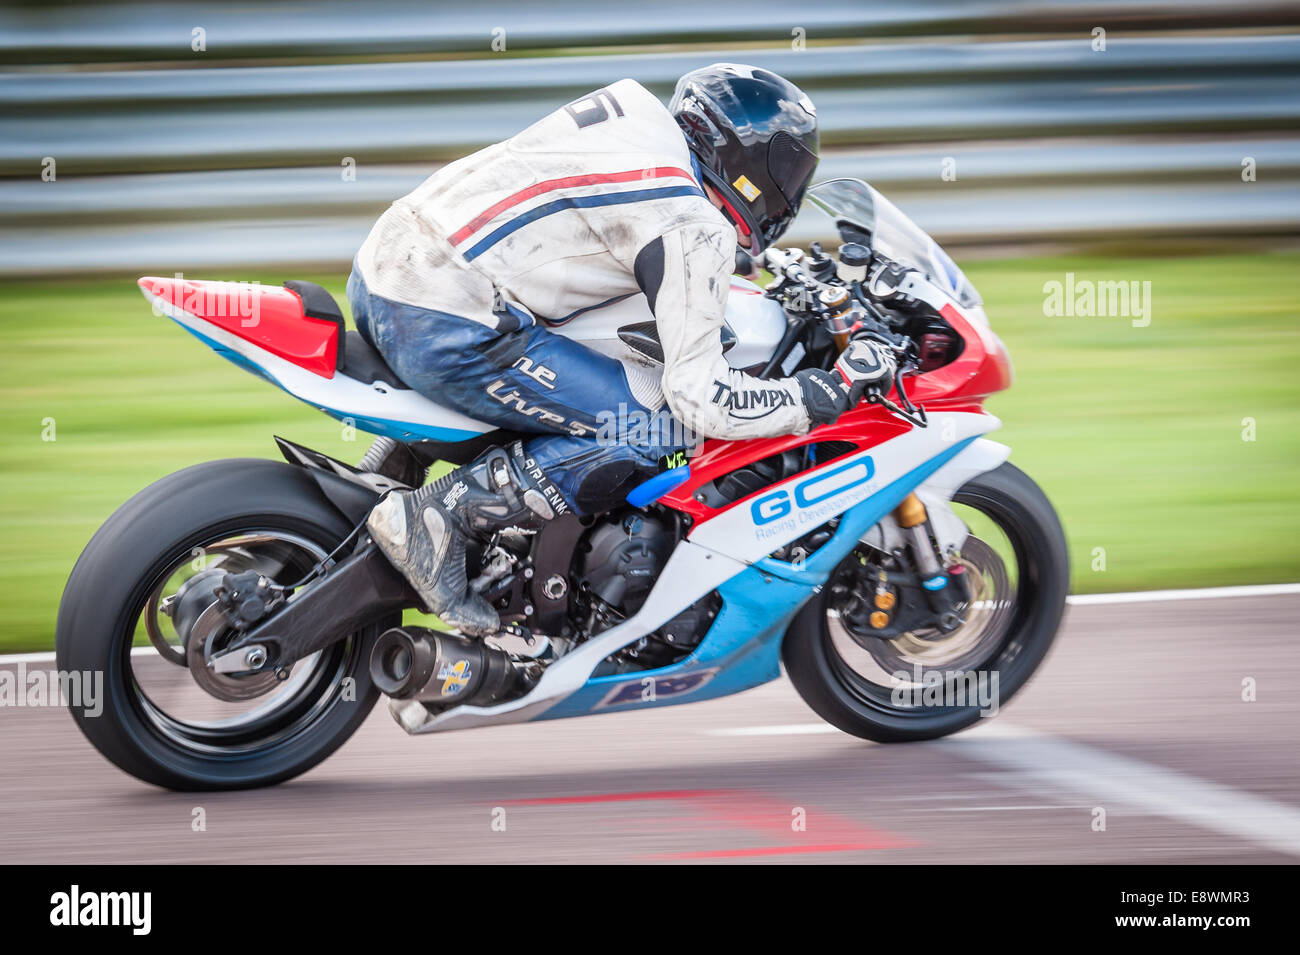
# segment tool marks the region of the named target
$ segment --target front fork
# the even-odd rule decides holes
[[[911,493],[895,508],[894,517],[911,547],[920,586],[930,607],[935,615],[937,628],[946,633],[957,629],[963,621],[958,608],[970,601],[964,565],[955,561],[944,568],[930,533],[928,516],[924,504],[915,493]],[[882,572],[872,599],[874,608],[870,619],[873,627],[883,629],[889,625],[895,599]]]

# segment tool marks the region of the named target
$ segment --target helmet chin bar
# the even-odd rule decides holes
[[[724,201],[718,206],[736,222],[743,222],[750,233],[739,241],[756,254],[768,248],[787,227],[815,171],[819,147],[816,115],[807,96],[797,86],[772,71],[742,64],[718,63],[689,72],[680,78],[669,107],[699,164],[700,172]]]
[[[762,253],[761,237],[750,226],[735,207],[713,183],[705,182],[705,187],[723,214],[741,234],[747,242],[750,254],[756,256]]]

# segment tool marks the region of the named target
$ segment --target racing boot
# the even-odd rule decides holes
[[[517,442],[509,448],[492,448],[475,460],[416,490],[390,491],[368,516],[367,527],[376,544],[419,594],[429,610],[449,626],[469,635],[490,635],[500,631],[499,613],[468,585],[466,554],[471,537],[488,540],[494,532],[511,527],[533,530],[568,509],[560,494]]]

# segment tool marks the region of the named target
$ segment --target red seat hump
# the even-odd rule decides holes
[[[336,369],[341,325],[333,320],[306,316],[302,299],[291,289],[246,282],[220,282],[146,276],[139,279],[138,284],[147,297],[171,317],[184,320],[177,312],[217,327],[247,342],[324,378],[332,378]]]

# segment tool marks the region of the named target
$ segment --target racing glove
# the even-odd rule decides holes
[[[889,346],[868,338],[860,338],[850,342],[835,363],[833,372],[817,369],[804,369],[794,376],[801,389],[805,407],[813,427],[833,422],[847,410],[857,404],[868,390],[886,394],[892,386],[897,367],[895,355]]]
[[[812,427],[834,422],[850,407],[849,396],[849,389],[839,375],[822,369],[802,369],[793,376],[801,389],[804,407]]]
[[[868,390],[882,394],[887,394],[893,385],[897,367],[897,360],[892,349],[887,345],[869,338],[859,338],[850,342],[835,363],[835,371],[841,376],[848,398],[849,408],[856,404]]]

